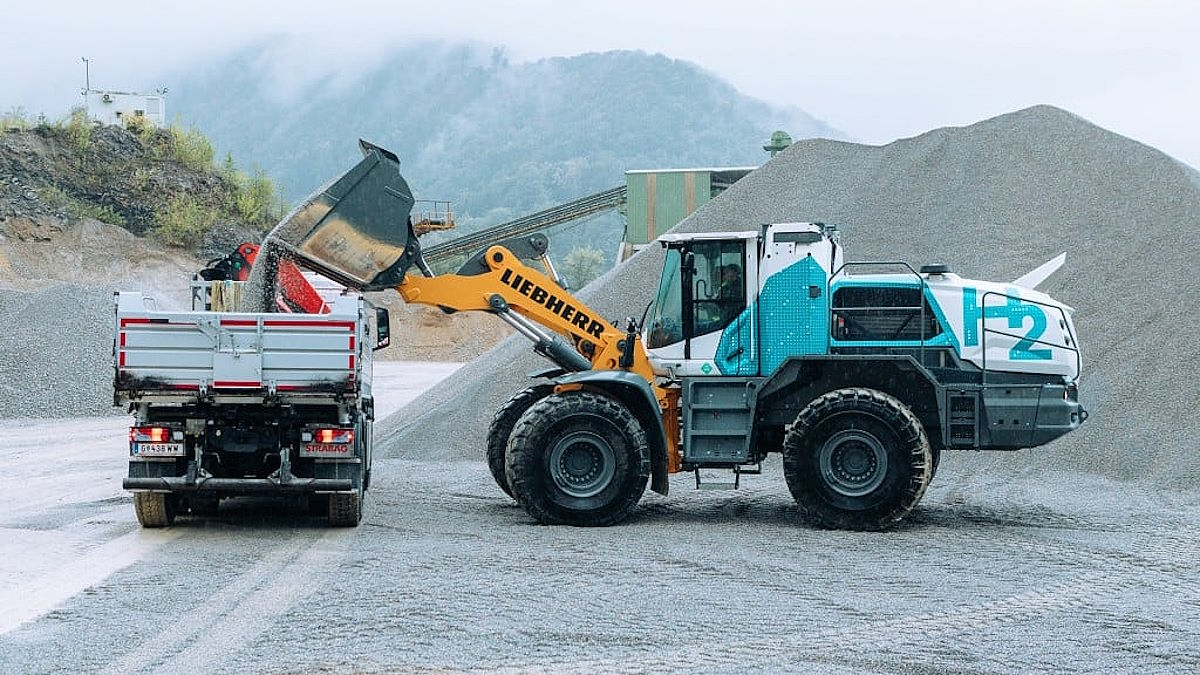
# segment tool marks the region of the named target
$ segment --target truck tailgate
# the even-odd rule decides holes
[[[121,293],[116,296],[115,342],[114,347],[115,388],[119,394],[173,391],[213,391],[324,392],[354,390],[361,370],[357,330],[360,324],[358,300],[342,297],[329,314],[230,313],[197,311],[172,312],[149,309],[147,298],[140,293]]]

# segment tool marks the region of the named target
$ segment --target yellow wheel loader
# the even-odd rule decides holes
[[[700,488],[702,472],[729,471],[733,488],[744,473],[757,473],[769,452],[782,452],[786,483],[803,511],[822,527],[883,530],[902,520],[922,498],[943,449],[1014,449],[1040,446],[1076,428],[1087,418],[1076,389],[1081,363],[1071,308],[1034,289],[1062,263],[1061,257],[1006,285],[961,278],[942,264],[913,269],[905,263],[875,262],[891,271],[864,273],[865,264],[844,262],[838,229],[818,223],[779,223],[752,230],[660,236],[666,255],[661,281],[644,327],[632,319],[618,329],[565,289],[547,255],[548,240],[541,234],[507,239],[476,253],[454,274],[434,275],[426,264],[410,216],[413,197],[399,170],[396,155],[360,140],[364,158],[355,168],[310,197],[270,234],[263,246],[359,291],[394,289],[409,303],[495,314],[533,342],[535,350],[557,365],[540,384],[517,393],[494,417],[487,442],[488,463],[499,486],[541,523],[590,526],[618,524],[634,510],[646,487],[667,495],[670,473],[694,471]]]

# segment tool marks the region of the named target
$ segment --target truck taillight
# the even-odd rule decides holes
[[[354,433],[352,429],[329,428],[317,429],[314,436],[315,443],[328,444],[348,444],[353,442],[354,437]]]
[[[171,438],[171,430],[166,427],[130,427],[130,442],[137,443],[163,443],[168,442]]]

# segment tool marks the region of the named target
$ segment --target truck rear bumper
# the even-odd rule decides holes
[[[155,491],[178,492],[213,491],[229,494],[285,493],[315,493],[356,492],[354,481],[348,478],[342,479],[294,478],[287,482],[266,478],[262,479],[244,478],[199,478],[189,482],[186,476],[174,476],[172,477],[126,477],[123,481],[123,489],[134,491]]]

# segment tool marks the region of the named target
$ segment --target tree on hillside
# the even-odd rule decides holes
[[[563,273],[571,287],[575,289],[582,288],[596,278],[604,271],[605,263],[605,257],[599,249],[588,247],[581,247],[577,246],[568,253],[564,260]]]

